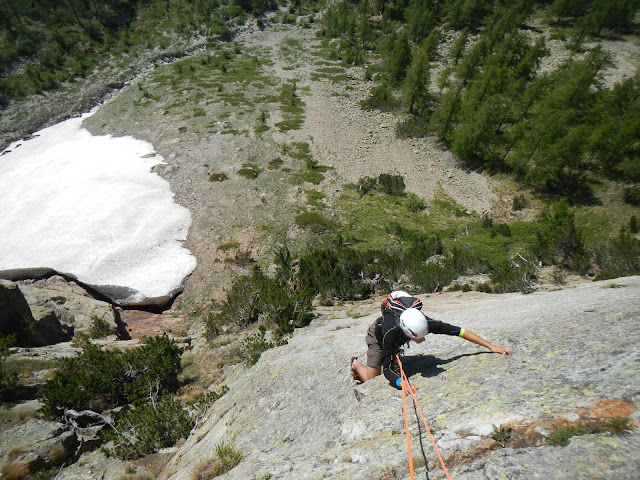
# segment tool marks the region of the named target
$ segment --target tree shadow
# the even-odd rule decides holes
[[[421,355],[406,357],[403,361],[403,368],[408,378],[419,373],[425,378],[435,377],[446,370],[438,367],[456,361],[460,358],[493,353],[480,351],[481,352],[468,353],[457,355],[448,359],[444,359],[431,355]]]

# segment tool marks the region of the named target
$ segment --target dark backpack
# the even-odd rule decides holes
[[[381,311],[383,316],[389,313],[395,317],[399,317],[401,313],[409,308],[414,308],[421,310],[423,305],[421,300],[417,298],[409,296],[398,296],[396,291],[386,296],[381,306]]]

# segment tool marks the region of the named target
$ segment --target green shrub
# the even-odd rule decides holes
[[[98,317],[94,317],[92,321],[91,327],[89,335],[91,339],[102,338],[111,335],[115,333],[115,325],[102,318]]]
[[[638,223],[637,217],[634,215],[632,215],[629,222],[629,232],[633,234],[640,232],[640,226]]]
[[[394,196],[398,196],[403,194],[405,189],[404,178],[400,175],[382,174],[379,175],[377,184],[378,186],[378,190],[386,194]]]
[[[334,223],[332,220],[328,219],[318,212],[303,212],[295,217],[295,223],[302,228],[307,229],[314,233],[321,233],[334,228]]]
[[[218,173],[214,172],[209,175],[209,181],[214,182],[222,182],[227,180],[228,176],[224,173]]]
[[[251,274],[236,279],[228,293],[225,301],[212,307],[216,311],[210,313],[205,320],[207,337],[210,341],[217,336],[222,325],[233,323],[244,326],[257,322],[260,317],[265,325],[276,328],[276,334],[280,336],[290,332],[293,328],[307,325],[311,318],[311,304],[310,297],[302,291],[292,291],[284,278],[268,278],[257,266]]]
[[[413,116],[401,121],[397,124],[396,131],[397,138],[423,138],[430,134],[429,121],[421,117]]]
[[[426,205],[424,201],[416,195],[409,192],[407,202],[407,208],[410,212],[414,213],[418,213],[426,209]]]
[[[222,442],[215,447],[215,455],[212,459],[204,460],[196,466],[192,480],[209,480],[228,472],[236,466],[243,459],[243,454],[230,443]]]
[[[492,282],[494,286],[492,290],[496,293],[504,293],[521,291],[524,292],[531,292],[534,288],[536,284],[537,274],[537,269],[533,262],[527,260],[522,258],[513,258],[500,265],[490,268]]]
[[[537,241],[533,248],[534,255],[547,265],[557,265],[579,273],[585,273],[589,267],[589,261],[591,254],[585,246],[582,232],[576,227],[574,214],[565,202],[559,202],[543,213],[540,223],[540,228],[537,234]]]
[[[239,242],[235,241],[230,241],[217,246],[217,249],[224,251],[235,249],[238,249],[240,246]]]
[[[9,355],[9,348],[15,344],[16,338],[16,334],[10,335],[0,335],[0,400],[5,398],[8,393],[15,387],[17,380],[17,374],[8,369],[6,363],[6,359]]]
[[[268,342],[265,337],[266,333],[266,329],[261,324],[259,331],[246,338],[243,342],[241,356],[245,364],[249,367],[255,365],[263,352],[275,346],[274,342]]]
[[[622,229],[618,236],[610,240],[604,245],[600,245],[595,248],[595,262],[600,269],[600,273],[596,277],[597,280],[601,280],[629,275],[635,275],[640,274],[640,240],[636,239],[635,236]]]
[[[607,419],[602,419],[590,420],[562,425],[554,429],[547,438],[546,443],[552,445],[561,444],[572,437],[589,434],[608,433],[619,434],[631,429],[631,419],[628,417],[614,417]]]
[[[268,163],[267,168],[270,170],[275,170],[281,167],[284,162],[283,161],[280,157],[276,157],[278,158],[271,159]]]
[[[515,211],[519,211],[524,209],[528,207],[528,202],[526,198],[523,194],[520,194],[513,197],[513,201],[512,208]]]
[[[476,287],[476,291],[478,292],[489,293],[493,293],[493,291],[491,287],[488,283],[479,283]]]
[[[636,205],[636,206],[640,205],[640,185],[631,185],[624,188],[624,202],[631,205]]]
[[[370,192],[375,190],[377,186],[377,179],[370,177],[363,177],[358,180],[357,189],[361,197],[365,195]]]
[[[149,392],[149,384],[159,384],[159,394],[166,392],[175,392],[179,386],[178,375],[181,371],[180,362],[181,349],[166,336],[144,338],[144,346],[124,352],[104,351],[97,346],[88,342],[84,344],[82,354],[76,357],[62,359],[54,376],[41,391],[46,413],[55,417],[66,408],[94,410],[98,412],[132,403],[145,398]]]
[[[245,164],[242,168],[237,171],[238,175],[251,180],[255,179],[261,173],[261,169],[256,166],[252,164]]]
[[[161,449],[173,446],[182,438],[187,438],[191,429],[188,413],[177,401],[167,396],[159,398],[154,398],[153,384],[148,391],[149,398],[140,400],[134,404],[133,408],[120,410],[114,414],[114,421],[116,430],[109,431],[105,436],[106,441],[114,440],[114,444],[106,448],[107,453],[111,454],[124,459],[135,459],[148,454],[154,453]]]
[[[300,288],[327,298],[349,299],[366,298],[371,292],[371,288],[360,275],[365,264],[365,258],[353,249],[337,246],[330,247],[315,247],[300,258],[300,272],[299,276]]]

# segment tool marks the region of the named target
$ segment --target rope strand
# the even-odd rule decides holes
[[[416,408],[425,427],[444,472],[447,479],[451,480],[448,471],[429,428],[420,408],[414,393],[408,388],[409,383],[403,369],[402,363],[398,355],[396,356],[400,370],[402,381],[404,411],[405,417],[405,424],[407,432],[410,460],[410,469],[412,474],[411,478],[414,479],[412,471],[413,469],[413,465],[411,457],[408,425],[406,409],[406,401],[404,401],[405,394],[405,390],[408,391],[413,400],[415,408]]]

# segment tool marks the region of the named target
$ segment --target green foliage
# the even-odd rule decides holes
[[[640,226],[637,219],[636,215],[632,215],[629,221],[629,232],[632,234],[637,234],[640,230]]]
[[[397,196],[404,194],[405,185],[404,182],[404,178],[400,175],[380,174],[378,178],[377,185],[377,189],[383,193],[388,195]]]
[[[284,83],[281,88],[281,92],[279,98],[281,104],[280,109],[282,112],[283,120],[275,124],[282,133],[290,130],[299,130],[304,122],[304,109],[305,105],[299,96],[297,88],[297,82],[293,80]]]
[[[577,228],[575,222],[575,215],[569,208],[568,203],[562,202],[554,205],[551,209],[544,212],[541,221],[542,228],[538,233],[538,240],[534,252],[541,261],[548,265],[558,265],[576,272],[585,273],[589,265],[589,253],[585,247],[583,235]]]
[[[631,205],[636,205],[636,206],[640,205],[640,185],[632,185],[624,187],[624,202]]]
[[[405,184],[404,183],[404,179],[401,175],[381,174],[377,178],[365,177],[360,178],[356,187],[361,197],[371,192],[376,191],[393,196],[399,196],[404,195]],[[419,210],[426,208],[423,205]],[[414,203],[416,208],[418,205]]]
[[[106,337],[115,333],[115,325],[114,325],[103,318],[98,317],[94,317],[92,321],[91,327],[89,335],[93,339]]]
[[[17,379],[17,374],[9,369],[7,368],[6,359],[9,355],[9,348],[15,344],[16,338],[16,334],[11,335],[0,335],[0,400],[4,399],[11,389],[15,386]]]
[[[237,173],[241,176],[247,179],[252,180],[258,177],[258,175],[263,171],[259,167],[255,166],[257,165],[247,163],[243,165],[241,169],[239,169]]]
[[[519,211],[524,209],[528,207],[528,202],[526,198],[523,194],[519,194],[513,197],[512,208],[515,211]]]
[[[46,411],[50,416],[55,416],[66,408],[94,410],[98,412],[133,403],[148,396],[150,384],[159,384],[159,394],[166,392],[175,392],[179,386],[178,375],[181,371],[180,362],[181,349],[166,336],[146,338],[143,347],[122,353],[102,350],[97,346],[87,342],[83,347],[82,354],[76,357],[62,359],[54,376],[41,391]]]
[[[297,225],[314,233],[320,233],[334,229],[334,222],[318,212],[312,211],[308,211],[295,216],[294,220]]]
[[[301,291],[292,291],[287,281],[283,278],[270,278],[263,274],[260,269],[256,267],[251,274],[238,278],[233,284],[224,302],[213,306],[213,310],[205,320],[207,337],[210,341],[219,334],[222,325],[234,323],[240,326],[245,326],[256,322],[260,319],[263,325],[275,328],[279,336],[290,332],[296,327],[305,326],[310,320],[311,303],[308,295]]]
[[[632,423],[630,417],[612,417],[612,418],[601,420],[602,419],[589,420],[573,423],[568,423],[557,427],[550,433],[546,440],[547,444],[555,445],[562,444],[572,437],[590,434],[607,433],[620,434],[631,429]]]
[[[222,182],[227,180],[228,176],[224,173],[218,173],[214,172],[209,175],[209,181],[214,182]]]
[[[283,161],[280,157],[276,157],[278,158],[271,159],[268,163],[267,168],[270,170],[275,170],[281,167],[284,162]]]
[[[113,56],[153,48],[165,49],[169,44],[167,37],[185,40],[198,35],[227,36],[236,22],[241,21],[247,13],[261,14],[276,7],[274,0],[244,0],[223,6],[217,1],[201,1],[177,0],[170,2],[158,0],[110,0],[102,3],[73,0],[52,3],[41,0],[18,2],[12,1],[0,3],[0,99],[0,106],[6,106],[11,100],[57,88],[63,83],[86,77],[96,66],[100,66]],[[25,64],[29,65],[28,69],[15,68]],[[199,110],[194,114],[201,115],[203,111]]]
[[[228,472],[236,466],[243,459],[243,453],[233,446],[233,444],[224,441],[215,447],[215,455],[212,459],[202,461],[196,468],[192,476],[192,480],[210,480],[216,477],[224,474]]]
[[[499,443],[504,448],[508,439],[510,438],[512,430],[512,426],[500,424],[500,426],[492,425],[493,429],[493,434],[492,432],[491,438]]]
[[[109,431],[104,440],[114,440],[114,444],[106,448],[107,453],[125,459],[134,459],[174,445],[182,438],[187,438],[191,428],[187,411],[174,399],[168,396],[158,398],[152,388],[147,399],[138,400],[132,408],[119,411],[114,414],[115,430]]]
[[[640,274],[640,240],[636,239],[634,235],[627,232],[624,227],[618,235],[607,242],[599,245],[595,249],[595,262],[600,269],[600,273],[595,278],[599,280],[603,279],[616,278],[622,276]]]

